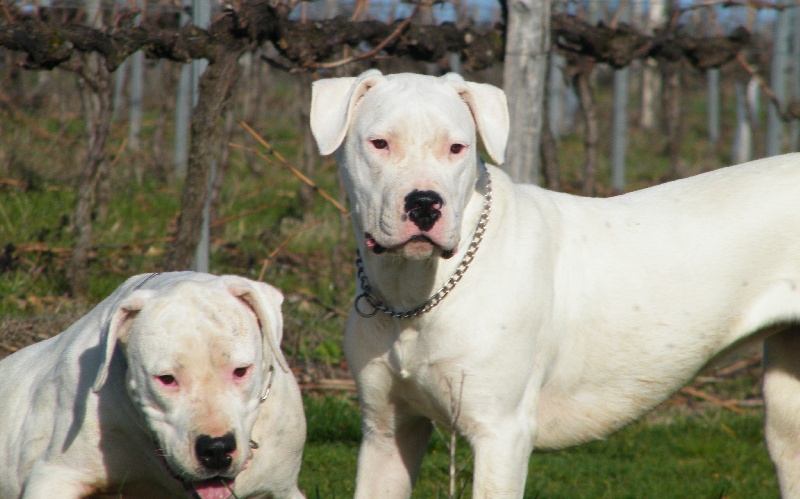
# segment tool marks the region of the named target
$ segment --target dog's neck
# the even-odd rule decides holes
[[[376,298],[392,309],[399,312],[410,310],[425,302],[436,290],[436,284],[447,279],[444,269],[447,265],[440,257],[433,257],[422,260],[412,260],[394,255],[376,255],[368,250],[360,250],[363,263],[363,271],[367,275],[371,294]],[[359,293],[365,292],[363,281],[359,283]]]
[[[370,300],[377,300],[383,305],[397,314],[422,308],[430,305],[435,294],[445,286],[452,289],[458,280],[452,281],[456,272],[465,272],[464,256],[475,244],[476,227],[480,227],[481,234],[488,220],[487,202],[491,204],[491,195],[488,172],[481,162],[476,186],[464,210],[460,228],[462,236],[457,253],[451,258],[445,259],[438,255],[420,260],[413,260],[390,254],[377,255],[366,247],[365,242],[359,238],[359,289],[357,294],[356,309],[361,315],[368,315],[373,312],[381,313]],[[365,293],[371,296],[369,300],[364,300]],[[410,317],[415,317],[422,314],[414,314]],[[366,284],[370,290],[364,289]],[[360,233],[356,227],[356,234]]]

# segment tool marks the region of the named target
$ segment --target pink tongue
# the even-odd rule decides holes
[[[202,499],[228,499],[232,495],[228,485],[232,485],[232,481],[218,477],[207,480],[192,483],[191,486]]]

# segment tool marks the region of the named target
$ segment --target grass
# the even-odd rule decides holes
[[[166,161],[151,152],[157,121],[153,115],[143,124],[143,153],[123,152],[111,175],[113,197],[106,218],[95,220],[89,295],[84,299],[69,297],[64,272],[67,251],[73,243],[70,221],[75,195],[74,188],[85,149],[79,99],[66,97],[75,87],[69,74],[51,80],[58,87],[37,107],[20,99],[17,107],[0,108],[0,265],[0,348],[11,348],[52,335],[93,306],[132,274],[160,270],[179,209],[181,182],[172,176],[164,180],[148,174]],[[212,229],[212,271],[265,279],[286,293],[284,348],[294,365],[313,366],[312,377],[342,371],[341,337],[356,278],[349,260],[354,253],[352,239],[340,240],[340,216],[330,204],[318,198],[310,208],[300,205],[300,181],[291,174],[261,160],[247,150],[234,147],[218,207],[219,224]],[[560,452],[532,456],[525,497],[568,498],[777,497],[774,473],[766,455],[758,412],[741,416],[705,410],[673,417],[646,419],[603,441]],[[358,410],[349,398],[305,396],[309,435],[299,483],[309,498],[352,497],[360,429]],[[295,81],[280,75],[258,83],[265,98],[256,106],[237,94],[237,119],[243,117],[279,151],[299,167],[300,127],[294,103]],[[632,190],[657,182],[668,167],[663,133],[630,128],[627,180]],[[709,151],[703,133],[703,99],[692,95],[687,101],[685,159],[691,169],[687,173],[721,166],[728,161],[717,151]],[[445,436],[434,434],[413,496],[424,498],[447,497],[449,459]],[[575,189],[583,161],[580,127],[561,139],[559,150],[564,179]],[[471,457],[467,443],[459,441],[457,459],[462,497],[470,497]],[[331,160],[318,160],[313,179],[334,196],[338,191],[336,170]],[[107,150],[118,152],[126,134],[125,123],[116,123]],[[602,136],[600,181],[607,184],[609,136]],[[258,145],[239,127],[229,141],[249,147]],[[170,88],[153,88],[146,103],[172,94]],[[345,264],[337,264],[331,255],[342,244]],[[607,112],[607,88],[598,98],[601,112]],[[140,182],[134,171],[145,171]],[[610,121],[601,114],[601,124]]]
[[[764,445],[762,416],[755,412],[739,415],[714,410],[691,416],[682,416],[667,423],[637,422],[605,440],[557,452],[533,454],[530,460],[525,498],[661,498],[777,498],[778,493],[775,475]],[[358,412],[353,402],[342,398],[306,397],[305,407],[309,425],[309,433],[299,485],[309,498],[352,497],[359,439]],[[445,441],[440,434],[434,432],[413,496],[417,498],[447,498],[449,456]],[[464,497],[471,497],[471,454],[466,441],[458,440],[457,464],[462,468],[459,478]]]
[[[212,229],[211,271],[218,274],[230,273],[266,280],[287,292],[284,310],[287,317],[284,344],[291,357],[308,362],[338,362],[342,357],[339,339],[355,280],[353,268],[331,268],[331,250],[338,244],[352,246],[352,241],[339,242],[339,214],[329,203],[317,198],[310,208],[299,203],[300,180],[288,172],[266,162],[244,149],[231,147],[229,165],[217,208],[217,223]],[[78,98],[38,108],[21,106],[0,117],[4,132],[0,136],[0,255],[6,249],[11,261],[0,265],[0,319],[48,316],[56,310],[45,305],[69,299],[64,267],[74,240],[70,221],[75,202],[75,187],[85,146]],[[105,297],[130,275],[160,270],[180,209],[181,180],[173,176],[164,180],[148,175],[163,160],[152,153],[124,151],[111,172],[112,197],[104,220],[96,212],[89,274],[90,290],[82,305],[85,310]],[[292,98],[295,88],[291,79],[276,79],[263,103],[265,113],[248,120],[284,157],[295,162],[300,142]],[[320,186],[335,195],[338,191],[336,169],[331,161],[320,160],[313,177]],[[107,148],[110,154],[118,152],[126,137],[125,123],[114,124]],[[152,149],[157,121],[153,115],[143,125],[143,152]],[[249,148],[259,147],[241,126],[236,128],[229,142]],[[163,98],[156,90],[149,99]],[[341,253],[351,255],[353,248],[346,248]],[[140,181],[135,171],[145,171]]]

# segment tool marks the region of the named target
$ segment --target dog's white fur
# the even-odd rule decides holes
[[[685,384],[712,359],[745,339],[766,338],[767,438],[784,496],[800,497],[800,169],[800,154],[791,154],[735,166],[609,199],[583,198],[514,183],[500,170],[489,165],[494,195],[487,232],[474,260],[458,286],[436,308],[416,319],[394,319],[380,313],[368,319],[351,312],[344,347],[358,387],[365,433],[359,455],[356,497],[408,497],[431,432],[431,419],[448,426],[458,413],[456,425],[474,449],[474,498],[522,497],[531,450],[561,448],[604,437],[645,413]],[[396,309],[405,310],[422,303],[452,275],[471,238],[482,209],[485,177],[477,152],[476,127],[491,158],[502,164],[509,124],[504,94],[495,87],[465,82],[454,74],[439,78],[407,74],[385,76],[372,69],[358,77],[320,80],[313,87],[311,124],[322,155],[336,151],[353,212],[352,219],[357,242],[374,294]],[[429,234],[410,223],[403,200],[413,189],[436,191],[443,199],[439,220]],[[451,144],[464,144],[466,150],[453,155]],[[454,258],[438,257],[457,247]]]
[[[303,497],[296,486],[305,435],[305,422],[299,389],[279,348],[282,332],[281,293],[271,286],[239,277],[180,272],[132,277],[93,310],[60,335],[18,351],[0,363],[0,498],[82,498],[94,494],[108,494],[112,497],[187,497],[187,489],[194,488],[203,497],[221,498],[231,496],[216,475],[236,479],[229,485],[239,497]],[[196,438],[203,434],[213,438],[234,434],[236,443],[230,466],[217,472],[204,469],[195,451]],[[275,373],[269,397],[261,403],[271,376],[270,365]],[[256,442],[259,448],[251,449],[250,442]]]

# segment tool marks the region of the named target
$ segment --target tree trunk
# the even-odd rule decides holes
[[[154,161],[154,166],[150,173],[155,178],[162,182],[174,177],[171,152],[172,147],[166,144],[165,134],[169,117],[174,114],[175,96],[177,92],[177,82],[181,69],[180,65],[164,61],[159,61],[155,76],[162,84],[162,88],[168,89],[166,93],[158,96],[158,111],[152,138],[152,150]]]
[[[595,187],[598,169],[599,157],[598,147],[599,141],[599,127],[594,100],[591,80],[592,66],[587,64],[576,74],[574,84],[579,97],[585,126],[584,140],[585,156],[581,194],[592,197],[595,193]]]
[[[229,105],[225,111],[225,120],[223,137],[217,170],[211,187],[211,191],[209,223],[219,218],[219,209],[221,202],[221,195],[230,162],[230,148],[229,144],[236,124],[234,117],[233,106]],[[211,237],[223,238],[225,231],[225,225],[215,227],[210,227],[209,232]]]
[[[510,133],[505,155],[505,166],[512,178],[517,182],[538,183],[539,175],[540,136],[542,127],[543,102],[548,56],[550,45],[550,2],[537,0],[509,0],[507,3],[508,13],[504,70],[504,87],[508,99],[510,118]]]
[[[203,209],[209,191],[208,186],[212,162],[216,160],[221,133],[219,121],[232,89],[240,74],[240,68],[238,62],[241,52],[223,54],[210,63],[200,79],[200,96],[191,121],[190,148],[185,183],[183,191],[176,238],[169,252],[166,264],[167,270],[185,270],[190,267],[200,235]]]
[[[297,112],[302,132],[302,146],[299,151],[299,163],[304,174],[309,178],[313,178],[317,153],[315,144],[310,125],[310,113],[311,91],[312,78],[310,73],[305,73],[295,77],[297,78],[298,90],[296,97]],[[304,213],[312,209],[314,202],[315,193],[307,184],[301,183],[299,190],[299,197],[301,209]]]
[[[549,122],[549,113],[544,113],[543,120],[541,143],[541,159],[543,166],[543,171],[547,188],[558,191],[562,189],[561,182],[560,169],[557,152],[557,142],[550,123]]]
[[[676,179],[681,177],[682,166],[681,160],[682,123],[681,100],[681,62],[662,62],[664,84],[663,101],[663,107],[666,121],[668,145],[668,153],[670,160],[670,168],[664,179]]]
[[[130,56],[130,85],[129,90],[130,94],[129,105],[129,138],[127,146],[133,152],[137,153],[141,150],[140,139],[142,125],[143,107],[144,57],[144,52],[139,51]]]
[[[76,240],[67,269],[67,277],[72,296],[85,296],[88,290],[88,269],[89,251],[92,240],[92,214],[96,189],[99,180],[106,172],[107,167],[104,149],[109,132],[111,113],[111,90],[112,82],[111,75],[98,54],[90,54],[83,57],[83,61],[77,71],[88,137],[88,153],[78,189],[75,209],[73,215],[73,222]]]

